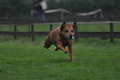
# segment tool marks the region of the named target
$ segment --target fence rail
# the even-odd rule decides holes
[[[75,41],[78,41],[78,38],[92,38],[90,37],[94,38],[97,38],[108,39],[109,37],[110,41],[110,42],[114,42],[114,38],[120,38],[120,32],[114,32],[114,28],[113,24],[116,23],[120,23],[120,21],[113,21],[113,20],[110,16],[110,20],[109,21],[105,21],[93,22],[77,22],[77,24],[92,24],[105,23],[109,23],[110,25],[110,31],[106,32],[79,32],[78,29],[79,26],[78,25],[76,26],[75,35]],[[35,35],[44,36],[46,36],[49,32],[50,31],[38,32],[34,31],[34,27],[36,27],[33,25],[40,25],[36,23],[32,23],[34,22],[29,20],[28,21],[25,25],[28,25],[30,28],[30,30],[26,32],[17,32],[17,25],[18,25],[20,24],[16,24],[16,22],[10,26],[14,26],[14,31],[0,31],[0,34],[3,35],[10,35],[14,36],[14,39],[17,39],[17,36],[29,36],[30,37],[31,36],[33,42],[35,39]],[[59,23],[53,23],[49,22],[51,23],[42,23],[45,24],[49,24],[50,28],[51,31],[53,29],[53,25],[56,24],[61,24]]]

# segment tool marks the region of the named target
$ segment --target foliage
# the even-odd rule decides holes
[[[0,16],[6,16],[10,17],[13,16],[11,17],[24,15],[30,14],[30,10],[32,7],[32,0],[1,0],[0,3]]]
[[[120,0],[47,0],[48,8],[49,9],[64,8],[73,12],[87,12],[100,8],[102,8],[104,13],[109,14],[119,14],[120,12],[119,13],[120,7]],[[24,16],[30,16],[30,10],[34,8],[33,3],[34,0],[0,0],[0,17],[6,16],[9,17]]]
[[[102,8],[104,13],[111,14],[120,13],[119,11],[120,7],[119,3],[120,5],[120,0],[58,0],[60,1],[55,3],[55,0],[49,0],[48,3],[49,9],[54,8],[64,8],[74,12],[87,12],[100,8]],[[51,5],[52,2],[54,5]]]

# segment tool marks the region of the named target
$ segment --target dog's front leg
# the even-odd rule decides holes
[[[72,62],[73,60],[74,62],[74,55],[72,45],[72,41],[68,46],[70,57]]]
[[[68,53],[69,51],[65,49],[65,47],[60,44],[58,44],[57,47],[58,48],[62,50],[63,51],[65,52],[63,53]]]

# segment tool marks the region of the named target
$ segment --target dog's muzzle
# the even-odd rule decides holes
[[[72,35],[67,35],[65,36],[67,40],[69,40],[74,39],[74,36]]]

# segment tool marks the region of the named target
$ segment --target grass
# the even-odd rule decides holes
[[[78,31],[104,31],[102,32],[106,31],[110,31],[110,24],[106,23],[97,23],[95,24],[78,24]],[[38,24],[34,25],[35,27],[34,26],[34,31],[49,31],[50,29],[48,24],[43,24],[37,25]],[[24,32],[29,31],[30,27],[28,25],[24,25],[23,27],[23,25],[19,26],[17,24],[17,31],[19,32],[23,31]],[[0,26],[0,31],[14,31],[14,27],[12,26]],[[120,23],[114,23],[114,31],[120,31]],[[62,24],[53,24],[53,29],[61,25]]]
[[[120,41],[119,39],[115,39],[115,43],[109,43],[109,40],[96,39],[92,38],[86,39],[81,38],[80,37],[79,42],[74,43],[75,62],[70,62],[69,59],[70,59],[69,54],[65,54],[61,51],[60,50],[56,52],[56,51],[53,50],[54,46],[51,46],[47,51],[46,49],[42,47],[45,38],[44,36],[38,37],[37,38],[35,42],[32,42],[28,39],[30,38],[25,38],[19,37],[19,39],[17,40],[13,40],[13,38],[9,36],[0,36],[0,80],[120,80],[120,76],[119,78],[120,72],[120,49],[119,51],[120,45]]]
[[[75,60],[74,62],[70,62],[70,59],[69,54],[64,54],[61,50],[57,51],[57,52],[53,50],[54,46],[51,46],[48,50],[42,47],[45,39],[45,36],[40,36],[42,37],[35,36],[35,40],[33,43],[30,38],[26,37],[17,37],[17,40],[14,40],[13,36],[4,36],[0,35],[0,80],[120,80],[120,50],[119,51],[120,45],[120,39],[115,39],[115,43],[111,43],[110,44],[109,39],[105,40],[94,38],[85,39],[81,38],[80,37],[79,42],[74,42],[74,46]],[[106,24],[82,24],[78,25],[79,27],[79,31],[109,31],[109,24],[104,23]],[[35,31],[49,31],[49,25],[44,25],[40,24],[42,25],[35,25]],[[5,27],[6,26],[0,26],[0,31],[13,31],[13,26],[9,26]],[[29,27],[27,26],[18,26],[16,31],[28,31]],[[117,24],[114,24],[114,31],[120,31],[119,23],[115,23]],[[60,25],[55,24],[57,25],[53,25],[53,28]]]
[[[110,31],[110,24],[108,23],[103,23],[99,24],[101,23],[97,24],[98,23],[94,24],[79,24],[78,27],[79,31],[91,31],[89,32],[96,31],[104,31],[102,32],[106,31]],[[113,24],[114,26],[114,31],[120,31],[120,23],[115,23]]]

